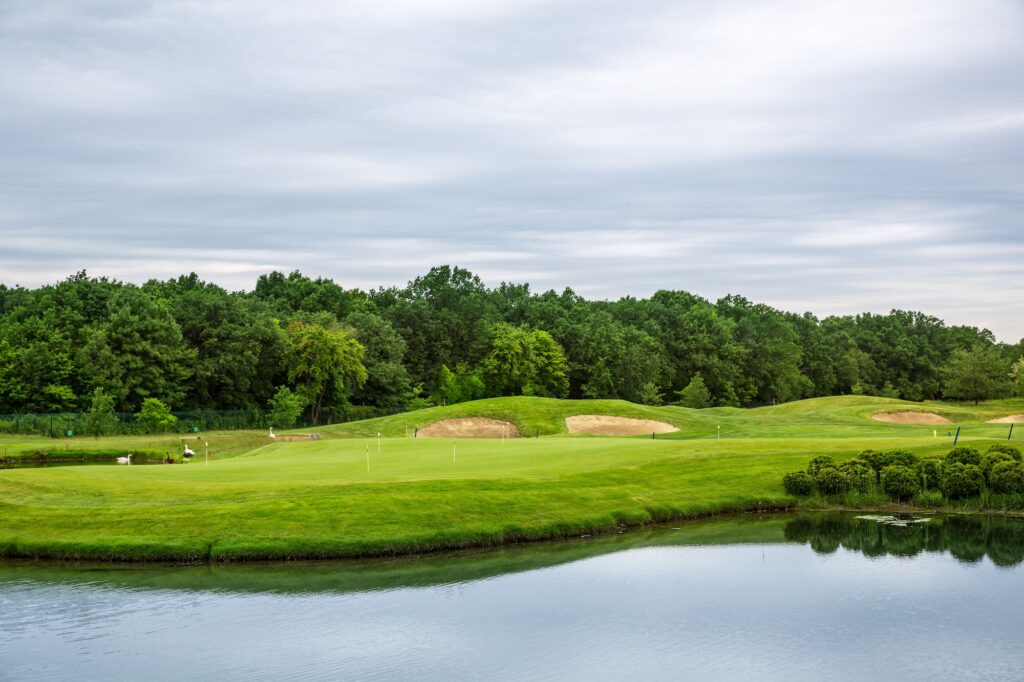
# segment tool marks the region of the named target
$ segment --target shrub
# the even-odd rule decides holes
[[[280,386],[269,402],[271,425],[282,429],[286,429],[294,427],[306,406],[307,402],[303,397],[293,392],[286,386]]]
[[[85,414],[82,423],[83,431],[87,434],[99,437],[113,430],[116,426],[117,420],[114,410],[114,398],[106,393],[100,388],[96,388],[93,394],[89,411]]]
[[[848,478],[851,490],[860,493],[865,493],[869,492],[876,481],[876,476],[874,470],[865,462],[861,460],[850,460],[841,464],[839,468]]]
[[[917,475],[914,470],[906,466],[895,464],[883,468],[881,475],[881,487],[891,497],[897,500],[905,500],[911,498],[921,488]]]
[[[914,468],[924,490],[934,490],[938,488],[942,477],[943,467],[942,461],[935,459],[925,459],[919,461]]]
[[[948,464],[953,464],[958,463],[968,465],[980,465],[980,454],[977,449],[969,447],[960,446],[954,448],[946,455],[945,460]]]
[[[814,479],[808,474],[804,472],[793,472],[786,474],[783,478],[783,484],[784,488],[788,494],[801,497],[810,495],[813,491],[814,485]]]
[[[989,483],[993,491],[1002,494],[1013,494],[1024,493],[1024,466],[1012,460],[995,463],[989,474]]]
[[[991,472],[994,466],[1004,462],[1017,463],[1010,454],[1000,451],[990,451],[981,456],[981,467],[986,480],[989,481]]]
[[[823,468],[837,468],[834,461],[831,456],[820,455],[811,459],[807,468],[807,473],[813,477],[817,477],[817,475]]]
[[[858,458],[864,461],[875,471],[876,479],[878,474],[887,463],[887,456],[880,451],[868,449],[861,452]]]
[[[1003,443],[997,443],[992,445],[987,449],[987,453],[1001,452],[1011,456],[1013,460],[1019,462],[1022,460],[1021,453],[1019,449],[1011,445]]]
[[[892,449],[884,452],[885,462],[883,469],[887,466],[892,465],[897,465],[912,468],[917,464],[919,458],[914,453],[904,449]]]
[[[818,489],[823,495],[839,495],[847,492],[850,488],[849,476],[837,469],[832,467],[826,467],[818,470],[817,474],[814,478]]]
[[[948,499],[961,499],[979,495],[983,486],[984,478],[981,468],[976,465],[957,462],[948,465],[945,469],[941,484],[941,490]]]
[[[133,417],[149,432],[161,432],[173,426],[177,423],[177,419],[163,402],[155,398],[146,398],[143,402],[140,412]]]

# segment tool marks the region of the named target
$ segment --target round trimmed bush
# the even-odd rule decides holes
[[[980,465],[981,456],[978,450],[970,447],[961,446],[953,448],[946,456],[945,461],[949,464],[953,464],[958,463],[968,465]]]
[[[830,467],[820,469],[815,477],[815,482],[819,491],[825,495],[839,495],[847,492],[850,488],[849,478],[846,474],[835,468]]]
[[[841,464],[839,470],[846,474],[849,480],[851,490],[862,493],[868,493],[872,486],[876,481],[876,476],[874,470],[865,462],[861,460],[850,460]]]
[[[788,494],[801,497],[810,495],[813,491],[814,487],[814,479],[808,474],[804,472],[793,472],[786,474],[783,478],[783,485],[785,490]]]
[[[938,489],[941,481],[943,470],[943,464],[940,460],[934,459],[924,459],[919,461],[915,467],[915,471],[924,490],[934,490]]]
[[[956,462],[948,465],[945,469],[941,484],[942,493],[949,499],[961,499],[980,495],[984,482],[984,477],[981,468],[976,465]]]
[[[867,463],[875,472],[877,478],[878,473],[888,464],[888,458],[886,454],[876,450],[869,449],[861,452],[859,458]]]
[[[820,470],[826,468],[836,468],[836,465],[832,457],[823,455],[813,457],[810,461],[807,468],[807,472],[811,477],[816,477]]]
[[[1024,493],[1024,466],[1012,460],[997,463],[993,466],[989,474],[990,486],[994,492],[1005,494],[1015,494]]]
[[[920,483],[914,470],[907,466],[895,464],[883,468],[881,475],[881,487],[891,497],[897,500],[904,500],[912,498],[920,489]]]
[[[892,449],[884,452],[885,462],[883,469],[887,466],[896,465],[912,468],[916,465],[919,459],[914,453],[904,449]]]
[[[1020,463],[1022,459],[1020,450],[1014,446],[1004,443],[997,443],[992,445],[987,449],[987,453],[1001,452],[1011,456],[1016,461]]]
[[[1004,462],[1017,463],[1010,454],[1000,451],[990,451],[981,456],[981,467],[986,480],[989,481],[991,472],[994,466]]]

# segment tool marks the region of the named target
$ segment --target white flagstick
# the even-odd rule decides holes
[[[206,464],[208,467],[209,459],[209,443],[205,441],[206,451]]]
[[[378,456],[380,456],[381,452],[381,436],[380,432],[377,432],[377,448]]]
[[[366,448],[366,461],[367,471],[369,474],[370,470],[370,455],[369,446],[367,443]]]
[[[453,464],[457,463],[456,462],[456,443],[453,439]]]

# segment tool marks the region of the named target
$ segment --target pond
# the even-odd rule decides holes
[[[1021,679],[1024,675],[1020,628],[1024,621],[1024,520],[947,516],[916,520],[833,515],[747,515],[597,538],[506,549],[387,561],[225,566],[106,566],[13,562],[0,564],[0,680],[339,679],[495,680],[714,679]]]

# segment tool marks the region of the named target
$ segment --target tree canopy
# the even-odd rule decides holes
[[[679,399],[688,404],[715,406],[759,405],[817,396],[851,393],[921,399],[978,400],[1024,390],[1024,343],[1000,344],[987,329],[949,325],[922,312],[906,311],[825,317],[779,310],[734,294],[713,302],[686,291],[660,290],[648,298],[625,297],[616,301],[587,300],[571,290],[534,292],[528,284],[503,282],[491,288],[466,269],[441,265],[403,286],[364,291],[296,272],[263,274],[252,291],[229,292],[192,274],[139,286],[81,273],[40,288],[0,287],[0,413],[89,411],[100,394],[102,410],[137,411],[150,397],[175,410],[272,408],[287,422],[297,403],[306,407],[305,422],[340,420],[353,409],[387,411],[501,395],[614,398],[652,404]]]

